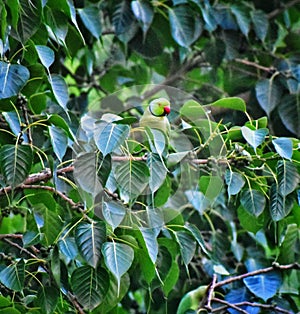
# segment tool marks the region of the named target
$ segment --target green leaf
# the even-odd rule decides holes
[[[263,215],[258,217],[256,217],[248,212],[248,211],[244,209],[245,208],[241,206],[239,207],[238,208],[238,218],[240,222],[242,227],[246,230],[255,234],[261,229],[262,229],[263,225],[264,219]]]
[[[51,86],[53,93],[59,105],[63,108],[66,113],[67,111],[67,103],[69,98],[68,93],[68,89],[67,84],[66,84],[64,79],[61,75],[55,74],[51,74],[49,78],[49,82]]]
[[[244,100],[238,97],[230,97],[226,98],[220,99],[211,104],[209,104],[209,106],[213,106],[226,108],[239,111],[246,112],[246,105]]]
[[[46,287],[42,287],[39,291],[37,295],[37,298],[36,302],[37,306],[41,308],[42,313],[49,314],[53,313],[57,305],[59,296],[59,290],[54,286],[48,286]]]
[[[125,296],[130,286],[130,278],[128,274],[124,274],[121,279],[120,286],[120,292],[118,296],[117,297],[116,292],[118,288],[118,283],[115,277],[114,276],[110,276],[109,281],[109,288],[103,300],[100,305],[96,308],[94,309],[93,313],[107,313],[115,307]]]
[[[43,233],[44,237],[42,243],[48,246],[52,245],[56,240],[61,231],[63,224],[56,211],[56,208],[51,208],[51,210],[43,204],[36,204],[34,207],[34,213],[37,224],[40,228]]]
[[[227,186],[227,191],[229,196],[238,194],[244,185],[245,183],[245,181],[242,175],[236,172],[230,171],[232,170],[227,169],[225,173],[225,181],[228,187]]]
[[[120,293],[120,284],[121,278],[128,270],[132,264],[134,257],[134,251],[131,247],[127,245],[122,243],[110,242],[105,242],[102,247],[102,253],[104,257],[105,264],[117,280],[118,291],[117,294],[118,296]]]
[[[254,11],[250,11],[250,13],[254,28],[256,35],[263,43],[267,35],[269,24],[268,18],[266,14],[263,11],[259,10],[252,10]]]
[[[161,186],[165,180],[167,175],[167,170],[165,166],[162,162],[160,157],[156,154],[150,152],[147,156],[147,163],[149,170],[150,174],[149,181],[149,186],[152,193],[158,190]]]
[[[158,253],[158,245],[157,238],[159,231],[159,229],[151,228],[140,228],[141,233],[148,253],[153,264],[157,263],[156,262],[157,257]]]
[[[2,295],[0,295],[0,308],[9,307],[11,305],[11,301],[7,298]]]
[[[242,205],[250,214],[255,216],[257,217],[264,211],[266,203],[266,200],[262,192],[254,189],[248,189],[241,192],[240,201]]]
[[[108,202],[104,202],[102,208],[102,213],[105,220],[113,229],[117,228],[124,218],[126,214],[126,210],[124,206],[119,202],[114,201],[110,201]]]
[[[199,1],[195,0],[193,0],[200,8],[203,18],[203,19],[205,22],[204,28],[208,30],[210,32],[214,31],[217,27],[217,23],[215,18],[214,15],[214,11],[212,7],[209,2],[205,2],[204,5],[204,7]]]
[[[64,130],[55,126],[49,126],[48,128],[51,142],[53,149],[53,150],[55,154],[61,163],[66,152],[68,143],[68,139],[66,134]]]
[[[37,189],[28,189],[30,190],[25,190],[26,196],[26,198],[33,207],[36,205],[42,204],[49,209],[53,211],[55,211],[57,204],[57,203],[52,194],[49,192]]]
[[[161,57],[163,52],[163,44],[160,38],[158,37],[156,32],[151,28],[145,33],[139,32],[135,35],[133,39],[128,43],[130,48],[135,51],[144,58],[148,58]],[[147,83],[149,79],[149,69],[140,66],[136,66],[132,68],[135,71],[131,74],[135,77],[135,82],[142,83]]]
[[[299,124],[300,118],[300,99],[299,95],[285,95],[282,99],[279,105],[278,112],[281,119],[287,129],[291,132],[295,134],[299,137],[300,137],[300,122]]]
[[[25,264],[22,258],[21,260],[6,267],[0,272],[0,282],[8,288],[15,291],[20,291],[24,288],[25,268]]]
[[[157,263],[159,267],[158,269],[161,278],[163,282],[163,288],[162,286],[163,291],[166,296],[174,289],[174,287],[178,280],[179,276],[179,268],[177,259],[178,249],[176,244],[173,240],[165,238],[159,238],[159,249],[160,251],[158,261]]]
[[[209,255],[209,252],[208,252],[203,238],[201,234],[199,229],[194,225],[189,223],[188,223],[184,226],[188,231],[192,232],[191,233],[194,237],[200,247],[205,254]]]
[[[101,36],[102,29],[101,22],[100,11],[97,7],[91,6],[86,6],[83,8],[78,10],[79,15],[82,21],[86,28],[90,31],[93,36],[97,39]]]
[[[16,29],[18,38],[23,45],[24,45],[31,36],[34,35],[40,26],[41,19],[42,17],[41,6],[40,2],[34,3],[34,5],[31,1],[25,0],[19,0],[19,21],[17,31]]]
[[[290,211],[292,207],[292,199],[287,197],[286,197],[280,193],[279,186],[275,183],[271,186],[270,191],[270,210],[271,216],[273,221],[278,221],[282,219],[287,216]]]
[[[22,120],[20,122],[20,115],[15,111],[11,111],[9,112],[3,112],[2,114],[9,126],[12,132],[17,136],[21,133],[25,143],[28,143],[28,137],[25,131],[24,133],[21,128]]]
[[[246,36],[248,36],[250,29],[250,25],[251,23],[250,18],[247,11],[246,11],[245,7],[244,7],[240,5],[232,5],[231,8],[232,13],[235,15],[236,19],[237,22],[242,33]]]
[[[70,127],[64,119],[60,115],[56,114],[52,114],[47,117],[47,118],[49,122],[53,125],[62,129],[67,133],[70,139],[74,140],[75,137]]]
[[[55,58],[54,51],[50,48],[46,46],[40,45],[36,45],[35,48],[41,61],[41,62],[46,69],[49,70],[49,68],[53,63]]]
[[[264,110],[267,114],[269,118],[272,111],[273,111],[280,101],[282,93],[282,90],[278,84],[274,79],[266,79],[262,80],[257,83],[255,88],[256,94],[257,99],[260,105]]]
[[[116,34],[120,40],[126,43],[133,38],[137,30],[138,29],[134,27],[134,16],[129,3],[127,0],[122,0],[124,1],[119,2],[116,6],[113,13],[113,17],[112,21],[115,31]]]
[[[0,61],[0,83],[1,81],[0,90],[0,99],[9,98],[18,94],[28,80],[30,76],[30,73],[27,68],[21,65],[16,64],[12,64],[2,61]]]
[[[199,16],[195,14],[189,6],[184,5],[180,5],[173,8],[168,8],[171,31],[172,36],[177,43],[181,46],[188,48],[194,41],[198,39],[202,32],[202,24]]]
[[[266,302],[269,299],[275,295],[281,284],[282,280],[279,272],[271,272],[270,273],[259,275],[248,277],[243,279],[243,281],[249,290],[258,297],[262,299]]]
[[[136,197],[141,194],[144,190],[148,183],[149,177],[149,170],[145,163],[129,160],[128,161],[124,161],[121,165],[117,166],[115,170],[115,177],[118,186],[120,190],[121,195],[124,200],[127,201]]]
[[[272,140],[272,142],[273,144],[277,153],[282,157],[287,159],[291,159],[293,154],[293,143],[291,139],[290,138],[286,138],[283,137]]]
[[[59,286],[60,284],[61,276],[60,259],[58,246],[54,246],[54,247],[51,253],[51,272],[54,278],[57,285]]]
[[[294,262],[295,260],[295,255],[297,251],[297,247],[296,246],[299,239],[299,229],[297,225],[295,224],[289,224],[281,237],[280,246],[280,252],[279,259],[280,263],[285,264],[289,264]]]
[[[58,242],[58,246],[61,253],[62,253],[63,257],[67,264],[71,261],[75,259],[78,254],[78,249],[74,238],[72,237],[62,237]]]
[[[0,165],[1,171],[5,178],[8,184],[14,187],[23,182],[27,177],[31,168],[33,157],[32,150],[30,146],[26,145],[17,145],[19,144],[14,145],[8,144],[1,147],[0,152]]]
[[[241,129],[242,133],[243,136],[248,143],[253,147],[255,152],[256,152],[256,148],[264,142],[266,135],[268,135],[269,132],[267,128],[264,128],[256,130],[252,130],[249,128],[245,126],[244,125]]]
[[[46,10],[46,22],[49,27],[47,29],[51,36],[52,37],[58,42],[58,44],[65,46],[65,42],[68,31],[68,19],[67,19],[65,14],[61,11],[60,12],[61,8],[60,6],[59,10],[54,9],[50,9]]]
[[[292,162],[284,160],[280,160],[277,165],[278,187],[278,192],[284,196],[286,196],[291,193],[298,187],[300,177],[297,168]]]
[[[17,29],[17,25],[19,17],[19,15],[20,11],[18,10],[19,6],[19,0],[12,0],[7,2],[7,5],[10,9],[11,16],[11,20],[12,26],[16,29]]]
[[[97,156],[94,152],[88,153],[84,152],[79,154],[76,158],[74,162],[74,176],[75,180],[79,186],[81,188],[85,191],[91,193],[95,195],[102,190],[100,182],[98,179],[97,170],[96,172],[97,166]]]
[[[196,243],[191,235],[185,231],[176,231],[178,232],[174,232],[176,241],[179,245],[181,256],[187,270],[188,272],[188,266],[194,256],[196,248]]]
[[[106,238],[106,227],[103,221],[93,222],[92,223],[86,222],[82,222],[78,224],[75,230],[75,240],[80,252],[82,256],[89,265],[96,268],[100,259],[101,253],[101,245],[105,242]]]
[[[98,148],[104,156],[112,152],[120,146],[122,145],[125,140],[128,136],[130,129],[128,125],[119,124],[100,121],[100,123],[97,123],[94,135],[95,142]]]
[[[162,158],[164,152],[166,148],[167,143],[166,138],[163,132],[157,129],[154,129],[146,128],[146,134],[148,138],[150,146],[152,153],[155,153],[159,155],[162,161],[163,161]]]
[[[78,25],[76,18],[76,11],[74,5],[73,0],[67,0],[68,10],[66,10],[66,14],[70,17],[73,24],[75,25],[76,29],[80,35],[84,44],[85,44],[85,41]]]
[[[186,120],[188,118],[189,122],[193,122],[196,126],[200,126],[200,125],[203,120],[207,120],[207,114],[203,106],[196,101],[192,99],[187,101],[186,101],[180,109],[180,115]]]
[[[136,0],[131,2],[131,7],[134,14],[137,20],[141,23],[142,27],[143,33],[146,34],[152,22],[154,16],[154,12],[152,6],[147,2],[143,0]]]
[[[204,211],[209,207],[210,203],[210,202],[201,191],[197,191],[189,190],[184,192],[187,198],[189,203],[198,211],[200,215],[203,215]]]
[[[145,249],[137,249],[139,250],[135,251],[135,255],[137,259],[139,266],[141,270],[141,277],[146,281],[149,286],[152,281],[153,281],[156,275],[156,264],[153,264],[153,263],[147,252],[147,249],[145,252]]]
[[[86,265],[78,268],[73,271],[71,278],[71,284],[73,292],[80,303],[84,308],[88,310],[92,310],[100,304],[103,300],[107,292],[110,280],[108,274],[105,269],[101,268],[96,269],[90,266]]]

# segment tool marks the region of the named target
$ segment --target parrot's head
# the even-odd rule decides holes
[[[153,116],[160,117],[161,117],[165,116],[169,114],[171,109],[170,108],[170,101],[165,98],[158,98],[150,102],[149,106],[149,110]]]

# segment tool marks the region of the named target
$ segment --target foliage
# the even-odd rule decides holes
[[[300,193],[299,188],[299,111],[299,1],[214,1],[180,0],[166,1],[128,0],[112,1],[0,0],[0,266],[0,313],[128,313],[133,310],[152,313],[175,313],[181,300],[187,300],[190,291],[202,287],[198,306],[214,312],[246,313],[271,312],[294,313],[300,307],[299,258]],[[148,102],[155,97],[168,97],[172,104],[170,139],[158,130],[138,128],[137,121]]]

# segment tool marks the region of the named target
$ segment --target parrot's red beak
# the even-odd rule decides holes
[[[164,114],[167,115],[169,114],[171,110],[169,106],[165,106],[164,109]]]

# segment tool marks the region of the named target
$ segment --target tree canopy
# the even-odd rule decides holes
[[[300,213],[299,167],[300,157],[300,22],[300,0],[289,1],[135,0],[106,1],[94,0],[0,0],[0,292],[0,313],[186,313],[296,313],[300,307],[299,239]],[[171,101],[171,131],[169,137],[158,129],[139,128],[138,122],[149,101],[163,96]]]

